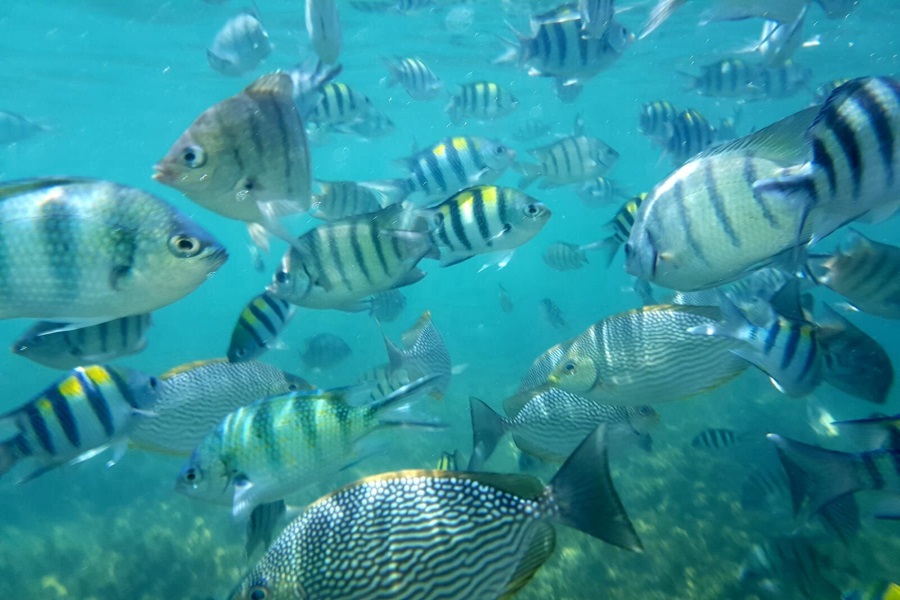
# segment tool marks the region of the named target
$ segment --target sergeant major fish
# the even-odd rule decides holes
[[[207,59],[211,68],[225,75],[238,76],[253,70],[271,53],[272,47],[267,33],[257,15],[248,11],[244,11],[228,20],[222,28],[216,35],[211,46],[207,51]]]
[[[641,551],[641,545],[610,480],[605,441],[605,428],[601,426],[581,444],[546,487],[532,476],[432,471],[399,471],[366,478],[319,499],[286,528],[258,564],[245,576],[228,598],[232,600],[284,600],[294,597],[298,588],[313,599],[328,600],[370,597],[375,589],[387,600],[463,600],[475,598],[510,598],[524,586],[552,553],[555,543],[554,524],[564,524],[628,550]],[[346,571],[334,568],[335,563],[371,565],[365,578],[346,576]],[[399,560],[408,568],[396,569]]]
[[[252,298],[241,312],[238,321],[233,330],[227,353],[228,360],[232,362],[239,362],[253,360],[261,355],[269,349],[278,347],[282,345],[278,338],[286,327],[295,312],[295,307],[284,301],[274,297],[266,291]]]
[[[617,181],[604,177],[598,177],[580,184],[577,190],[577,194],[585,205],[591,208],[596,208],[601,207],[616,201],[620,198],[627,198],[628,194],[623,189]]]
[[[627,242],[639,211],[648,194],[643,193],[629,199],[618,210],[611,221],[607,223],[607,228],[612,230],[612,234],[600,242],[600,247],[605,257],[606,267],[610,265],[620,247]]]
[[[392,289],[373,295],[367,302],[369,315],[378,322],[391,322],[397,319],[406,307],[407,301],[405,296],[400,290]]]
[[[504,117],[512,113],[518,106],[519,102],[513,94],[496,83],[488,81],[479,81],[474,83],[461,84],[457,93],[452,96],[445,110],[453,123],[458,124],[470,119],[482,121],[488,121]]]
[[[382,207],[382,197],[376,192],[369,188],[351,181],[316,181],[322,192],[314,195],[312,216],[327,221],[332,221],[363,214],[378,212]]]
[[[583,135],[583,124],[579,118],[576,122],[574,135],[566,137],[546,146],[530,150],[529,153],[539,161],[539,165],[528,163],[517,163],[516,168],[523,176],[518,187],[525,188],[537,179],[541,179],[540,187],[545,188],[583,182],[606,174],[619,158],[619,153],[600,139]]]
[[[443,83],[437,75],[418,57],[394,57],[389,59],[383,59],[389,73],[387,85],[392,86],[399,83],[413,99],[426,101],[436,99],[443,92]]]
[[[557,329],[567,329],[570,327],[563,314],[561,309],[555,302],[548,298],[544,298],[539,301],[539,308],[544,320]]]

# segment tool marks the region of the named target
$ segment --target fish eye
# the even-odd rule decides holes
[[[152,390],[156,391],[158,389],[159,385],[158,379],[155,377],[150,377],[149,380],[149,385],[151,389]]]
[[[197,168],[203,166],[206,162],[206,153],[204,149],[195,145],[190,145],[184,149],[182,156],[185,165],[191,168]]]
[[[651,410],[650,407],[640,407],[639,412],[640,414],[645,416],[651,414]]]
[[[169,249],[175,254],[181,257],[189,258],[197,255],[203,247],[200,240],[192,236],[180,235],[176,235],[169,239]]]
[[[528,206],[527,204],[525,211],[527,215],[531,216],[535,216],[540,213],[540,209],[534,204],[529,204]]]
[[[572,374],[576,371],[576,367],[575,363],[570,361],[571,362],[567,362],[564,366],[564,370],[568,373]]]
[[[280,270],[275,273],[274,278],[276,282],[283,284],[287,282],[288,278],[288,274],[282,270]]]
[[[186,481],[192,483],[196,482],[199,478],[199,474],[195,468],[191,467],[185,471],[184,477]]]
[[[494,151],[496,155],[501,155],[506,153],[507,151],[506,147],[502,145],[498,145],[497,147],[496,145],[495,151]]]
[[[260,586],[255,586],[250,589],[248,597],[252,600],[266,600],[269,596],[269,591],[266,587]]]

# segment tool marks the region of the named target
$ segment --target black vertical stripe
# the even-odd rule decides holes
[[[452,199],[448,204],[451,226],[455,237],[466,250],[471,250],[472,247],[467,237],[461,216],[459,206],[456,200]]]
[[[705,252],[698,242],[696,238],[692,223],[685,206],[685,196],[684,187],[682,182],[678,182],[673,186],[674,202],[678,208],[676,212],[679,216],[680,224],[685,234],[690,249],[704,262],[708,263]]]
[[[752,189],[752,196],[754,200],[760,208],[764,217],[770,226],[777,228],[779,224],[769,207],[768,203],[764,196],[754,189]],[[750,157],[744,157],[743,162],[743,179],[752,188],[753,184],[760,179],[759,178],[754,159]]]
[[[30,402],[25,406],[24,410],[32,430],[36,436],[41,446],[48,454],[56,454],[56,448],[46,423],[43,417],[40,413],[35,402]]]
[[[334,90],[334,99],[337,111],[338,117],[342,119],[345,115],[345,101],[344,95],[348,89],[342,85],[336,84]]]
[[[264,348],[267,346],[266,341],[262,339],[262,338],[256,330],[247,320],[242,318],[243,319],[239,319],[238,325],[248,333],[258,348]]]
[[[288,120],[296,115],[286,115],[284,110],[287,103],[282,103],[281,99],[273,95],[266,104],[271,110],[275,121],[274,125],[280,137],[279,157],[282,163],[284,182],[288,198],[293,198],[295,191],[293,187],[293,169],[295,140],[293,136],[296,128],[289,125]],[[292,102],[288,105],[287,110],[292,111],[296,110]]]
[[[364,232],[364,228],[371,225],[367,223],[356,221],[351,229],[350,242],[354,259],[363,275],[368,283],[372,284],[372,279],[361,248],[360,240]]]
[[[250,303],[247,307],[249,311],[264,328],[273,336],[278,336],[278,331],[276,325],[272,323],[268,316],[253,303]],[[244,326],[250,326],[246,319],[241,319],[242,322],[247,324]]]
[[[373,246],[380,265],[381,265],[383,273],[386,275],[390,275],[390,271],[386,259],[380,237],[380,231],[376,224],[373,223],[369,225],[370,237]]]
[[[733,247],[738,248],[742,245],[737,235],[726,210],[725,201],[719,191],[714,168],[712,161],[704,161],[704,186],[707,192],[709,200],[712,206],[717,219],[722,228],[728,237],[730,242]]]
[[[435,232],[442,244],[448,248],[451,252],[456,249],[449,236],[446,225],[446,219],[444,214],[440,208],[436,215],[437,225],[435,229]]]
[[[861,150],[853,128],[844,115],[839,112],[839,107],[836,103],[828,104],[822,109],[824,113],[823,117],[825,125],[830,129],[837,140],[848,164],[853,185],[854,197],[858,195],[862,172],[862,159]]]
[[[468,183],[468,178],[466,174],[465,169],[460,156],[451,139],[451,143],[446,144],[446,157],[451,167],[459,182],[464,185]]]
[[[558,63],[560,67],[564,67],[567,55],[567,46],[566,33],[563,27],[560,23],[552,23],[557,45],[557,49],[559,61]]]
[[[497,188],[497,208],[498,218],[503,227],[509,223],[509,216],[508,212],[509,206],[506,189],[502,188]]]
[[[44,398],[50,402],[55,417],[69,442],[76,448],[80,447],[81,443],[80,436],[74,416],[66,397],[59,391],[58,387],[52,387],[44,394]]]
[[[306,256],[301,257],[301,262],[308,264],[306,258],[310,259],[312,263],[312,271],[310,274],[313,278],[313,285],[318,285],[328,288],[331,284],[331,280],[328,273],[324,270],[322,247],[322,238],[324,235],[324,228],[317,228],[306,234],[307,245],[305,245],[307,250]]]
[[[70,273],[73,263],[73,257],[79,256],[78,217],[72,209],[72,205],[64,201],[53,199],[42,203],[37,210],[38,215],[37,226],[44,248],[42,259],[47,261],[53,282],[53,293],[70,300],[76,299],[80,292],[78,279],[73,280]]]
[[[433,152],[427,152],[425,155],[425,160],[429,170],[440,191],[444,192],[448,192],[448,187],[444,177],[439,163]]]
[[[477,171],[481,171],[488,168],[480,153],[479,146],[472,138],[466,137],[465,140],[472,163]]]
[[[107,436],[111,437],[115,432],[113,417],[109,406],[102,392],[81,370],[77,370],[73,376],[77,377],[82,386],[86,398],[89,404]],[[112,369],[106,369],[120,395],[131,407],[137,407],[132,391],[127,383],[120,378]]]
[[[794,323],[789,323],[787,329],[788,336],[786,342],[780,365],[781,370],[787,369],[796,354],[799,345],[801,334],[800,327]]]
[[[857,97],[860,108],[867,117],[874,136],[878,144],[879,151],[887,176],[887,185],[893,185],[894,177],[894,172],[893,168],[895,139],[894,132],[884,106],[870,89],[874,83],[870,83],[861,89]],[[900,97],[896,98],[900,102]]]
[[[345,265],[340,250],[340,241],[338,240],[336,228],[330,227],[323,230],[327,243],[329,253],[340,278],[346,290],[354,290],[353,284],[348,277]]]
[[[471,189],[473,208],[473,215],[480,234],[483,240],[487,242],[489,247],[493,244],[488,241],[491,237],[489,226],[485,212],[485,208],[483,196],[481,188],[477,187]]]
[[[832,195],[836,192],[837,185],[836,176],[836,172],[833,160],[825,145],[822,140],[817,137],[812,140],[813,156],[813,162],[821,168],[825,172],[829,187],[829,190]]]
[[[430,195],[430,186],[426,175],[422,166],[422,162],[427,160],[427,156],[420,160],[418,159],[412,161],[410,165],[411,167],[412,173],[418,183],[421,190]]]
[[[810,373],[813,366],[818,355],[818,345],[816,337],[810,337],[809,351],[806,354],[806,359],[802,368],[802,374],[804,378]]]
[[[286,316],[287,304],[282,300],[273,297],[267,293],[262,293],[259,297],[278,318],[282,324],[286,322]]]
[[[781,330],[781,324],[779,319],[776,319],[767,331],[767,335],[764,342],[763,352],[767,355],[771,352],[776,342]]]

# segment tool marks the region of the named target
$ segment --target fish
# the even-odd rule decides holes
[[[804,90],[808,89],[808,85],[812,77],[812,70],[791,60],[787,60],[784,64],[772,67],[764,66],[759,66],[754,83],[768,99],[780,99],[790,97]]]
[[[612,234],[602,240],[600,248],[605,259],[606,267],[610,266],[620,247],[628,241],[636,219],[642,205],[648,196],[648,193],[642,193],[628,199],[618,210],[611,221],[606,224],[606,228],[611,230]]]
[[[363,438],[377,430],[398,427],[434,428],[434,422],[416,422],[408,414],[407,397],[429,382],[424,377],[375,402],[361,403],[369,399],[366,386],[354,389],[317,390],[291,393],[263,398],[230,413],[198,444],[176,478],[175,488],[177,492],[199,500],[231,506],[236,519],[246,518],[258,505],[278,501],[354,461],[354,453],[365,453],[359,448]]]
[[[18,113],[7,111],[0,111],[0,145],[9,145],[32,138],[44,132],[50,131],[50,128]]]
[[[261,273],[265,271],[265,262],[261,251],[255,244],[247,244],[248,251],[250,255],[251,263],[254,270]]]
[[[150,313],[124,317],[111,321],[69,330],[68,324],[42,321],[35,324],[13,343],[12,352],[33,361],[55,369],[69,370],[82,365],[106,363],[115,359],[136,354],[144,350],[147,344],[146,334],[151,324]]]
[[[817,338],[823,351],[823,380],[844,392],[861,399],[878,404],[885,404],[894,380],[894,372],[890,356],[878,342],[830,307],[825,305],[825,317],[816,318]]]
[[[578,5],[578,9],[581,15],[583,32],[586,36],[599,39],[604,36],[615,17],[615,13],[614,0],[579,0]]]
[[[736,141],[712,148],[684,164],[660,182],[642,203],[625,246],[626,269],[630,274],[660,286],[682,291],[693,291],[717,287],[777,261],[779,256],[789,256],[812,238],[812,225],[799,202],[763,198],[755,191],[759,180],[776,174],[802,157],[806,151],[797,142],[819,111],[810,107]]]
[[[332,126],[332,129],[340,133],[344,133],[354,135],[367,141],[389,135],[394,131],[395,127],[394,123],[386,113],[372,106],[369,111],[361,118],[353,122],[340,125]]]
[[[747,368],[748,363],[731,352],[740,342],[725,338],[692,335],[688,331],[691,327],[716,323],[722,315],[717,307],[695,307],[668,305],[654,305],[613,315],[595,323],[571,341],[564,357],[558,361],[547,379],[550,384],[598,403],[625,406],[643,405],[651,398],[654,404],[688,398],[713,389],[734,378]]]
[[[283,499],[259,505],[251,513],[247,525],[247,533],[245,547],[247,558],[251,557],[258,547],[262,547],[263,551],[267,549],[289,519],[288,514],[288,508]]]
[[[700,112],[694,109],[688,109],[677,114],[670,123],[670,134],[662,142],[662,147],[675,166],[681,165],[689,159],[714,145],[717,141],[717,131]]]
[[[19,407],[0,415],[0,425],[13,434],[0,441],[0,476],[5,475],[24,461],[35,463],[37,467],[18,482],[25,483],[63,465],[79,463],[88,460],[110,448],[114,450],[113,463],[124,453],[126,436],[136,423],[149,415],[158,398],[158,382],[156,378],[133,370],[97,365],[88,365],[75,368]]]
[[[840,597],[840,592],[826,576],[832,565],[828,557],[813,546],[808,540],[797,537],[774,537],[761,544],[754,545],[741,567],[739,576],[743,585],[750,587],[755,587],[768,597],[794,597],[792,590],[798,592],[801,597],[813,600],[832,598],[836,600]]]
[[[268,34],[257,15],[249,11],[244,11],[229,19],[217,33],[211,45],[207,50],[207,61],[211,68],[225,75],[234,76],[239,76],[256,69],[263,60],[268,57],[272,49]]]
[[[228,256],[227,251],[212,235],[164,201],[141,190],[107,181],[67,177],[45,177],[0,183],[0,230],[5,249],[0,264],[0,319],[27,318],[84,326],[150,312],[179,300],[197,288],[224,264]]]
[[[765,92],[759,84],[760,72],[759,65],[737,58],[729,58],[717,61],[701,68],[701,73],[698,77],[687,73],[681,73],[688,80],[684,91],[695,91],[699,94],[704,96],[726,98],[759,98],[764,96]]]
[[[516,153],[500,141],[478,136],[457,136],[446,138],[406,159],[400,160],[408,174],[404,179],[374,181],[362,183],[384,194],[390,203],[402,202],[411,194],[422,196],[422,203],[427,204],[443,200],[448,196],[474,185],[489,185],[501,176],[515,161]]]
[[[585,205],[591,208],[601,207],[616,201],[621,198],[629,198],[628,194],[623,190],[617,182],[611,179],[601,176],[580,184],[577,190],[577,194]]]
[[[759,17],[781,23],[792,23],[802,16],[810,0],[716,0],[702,13],[700,23],[705,24],[716,21],[737,20]],[[657,29],[679,8],[684,4],[686,0],[658,0],[638,38],[643,39]],[[847,0],[837,0],[843,2]]]
[[[803,29],[808,5],[803,8],[796,20],[782,23],[777,21],[769,20],[764,21],[760,41],[753,51],[758,54],[764,66],[769,67],[782,67],[804,43],[803,36]]]
[[[582,245],[573,244],[566,242],[555,242],[546,248],[542,256],[544,263],[556,271],[563,271],[576,270],[581,268],[589,262],[587,256],[586,252],[594,247],[594,244]]]
[[[528,370],[521,380],[516,392],[516,394],[520,394],[533,390],[542,386],[547,382],[549,377],[560,362],[567,354],[571,344],[571,340],[556,344],[544,352],[533,361]],[[511,415],[517,411],[506,408],[506,413]]]
[[[513,397],[504,402],[505,407],[515,404],[522,404],[513,415],[503,417],[481,400],[471,396],[470,404],[473,433],[473,453],[466,470],[471,471],[483,470],[484,464],[493,453],[500,440],[506,433],[510,433],[517,447],[522,451],[545,462],[563,462],[587,436],[602,423],[606,424],[608,444],[618,446],[627,443],[637,444],[650,449],[652,442],[648,430],[659,421],[659,414],[650,406],[628,407],[601,405],[553,387],[545,386],[522,394],[520,398]]]
[[[815,325],[810,322],[778,314],[770,304],[758,303],[743,309],[735,304],[734,298],[724,294],[720,303],[723,320],[695,326],[688,329],[689,334],[727,338],[743,342],[740,346],[730,349],[732,353],[743,358],[767,374],[775,388],[788,396],[799,397],[807,395],[816,389],[823,379],[823,352],[820,346]]]
[[[658,140],[664,140],[670,137],[672,132],[673,123],[680,113],[676,107],[670,102],[665,100],[659,100],[643,104],[641,107],[639,115],[639,129],[640,133],[653,139]]]
[[[383,58],[384,63],[390,74],[386,81],[388,86],[401,85],[410,97],[417,100],[425,101],[434,100],[443,93],[444,85],[440,78],[427,66],[421,58],[415,57],[397,57]]]
[[[832,421],[832,426],[837,429],[840,435],[852,441],[854,446],[867,451],[873,451],[885,449],[895,449],[900,450],[900,415],[889,416],[877,413],[867,418],[838,421]]]
[[[519,187],[524,189],[536,180],[541,179],[539,187],[546,188],[588,181],[607,174],[619,157],[619,153],[606,143],[598,138],[582,135],[583,127],[577,123],[574,135],[563,138],[551,144],[530,150],[530,154],[539,161],[539,165],[518,162],[515,167],[523,176],[519,183]]]
[[[296,309],[288,303],[271,295],[267,291],[255,296],[242,310],[232,333],[226,356],[230,362],[241,362],[254,360],[271,348],[284,347],[278,339],[292,318]]]
[[[291,76],[280,71],[259,77],[241,92],[214,105],[202,113],[175,142],[166,154],[155,166],[154,180],[178,190],[194,202],[222,216],[248,223],[254,243],[267,249],[266,232],[291,239],[275,217],[307,211],[311,205],[311,178],[310,156],[303,122],[293,99],[293,86]]]
[[[789,479],[793,506],[795,514],[805,507],[807,514],[815,515],[825,506],[838,498],[866,490],[875,490],[892,495],[900,494],[900,478],[895,467],[900,458],[900,450],[892,448],[853,453],[829,450],[770,433],[766,436],[775,446]]]
[[[843,596],[843,600],[900,600],[900,584],[887,581],[878,581],[869,585],[864,590],[855,590]]]
[[[548,298],[544,298],[539,301],[539,306],[543,319],[556,329],[569,329],[570,327],[558,305],[555,302]]]
[[[295,106],[304,122],[308,119],[311,114],[317,110],[325,94],[325,86],[333,82],[342,71],[341,65],[327,65],[317,59],[309,59],[287,71],[292,83],[292,96]]]
[[[894,214],[900,206],[900,182],[893,175],[900,167],[900,80],[886,77],[865,77],[852,80],[837,88],[823,105],[802,139],[810,149],[803,161],[784,169],[779,173],[756,181],[753,186],[753,193],[764,200],[799,206],[806,213],[816,239],[821,239],[851,221],[861,218],[875,223]]]
[[[329,369],[339,364],[352,354],[352,349],[339,335],[328,333],[322,333],[309,338],[305,342],[304,350],[300,352],[301,361],[309,368],[317,369]]]
[[[851,80],[847,78],[838,78],[829,81],[817,87],[813,94],[813,104],[818,105],[824,103],[835,90],[849,81]]]
[[[332,64],[337,63],[342,47],[342,32],[339,12],[335,0],[306,0],[305,14],[306,28],[312,47],[316,54],[323,63]]]
[[[520,141],[531,141],[542,137],[548,134],[551,130],[551,126],[542,120],[535,118],[530,118],[519,122],[513,130],[512,135],[513,139]]]
[[[469,598],[508,598],[524,587],[553,551],[555,543],[555,524],[563,524],[625,549],[638,552],[643,548],[609,477],[604,426],[592,433],[562,466],[547,487],[533,476],[413,470],[385,473],[363,479],[319,499],[285,529],[260,562],[247,573],[229,596],[230,600],[289,599],[300,586],[311,597],[326,599],[367,597],[376,588],[387,598],[443,598],[457,600]],[[329,566],[335,560],[372,565],[366,578],[346,577]],[[396,570],[397,561],[402,559],[409,569]]]
[[[470,119],[481,121],[490,121],[504,117],[512,113],[518,107],[519,102],[514,95],[505,88],[492,81],[479,81],[460,85],[457,93],[453,95],[445,109],[452,123],[460,124]]]
[[[280,265],[267,289],[274,296],[296,305],[309,308],[346,310],[353,312],[366,309],[365,298],[386,290],[412,284],[422,279],[426,274],[415,266],[423,257],[437,255],[425,232],[402,229],[403,224],[398,222],[401,207],[393,206],[378,212],[324,223],[298,237],[283,256]]]
[[[441,266],[445,267],[457,264],[480,254],[499,252],[510,252],[532,239],[546,225],[552,214],[548,207],[531,196],[513,188],[481,185],[468,188],[451,196],[433,208],[416,210],[416,214],[425,220],[431,243],[438,252]]]
[[[367,13],[396,14],[406,15],[415,13],[424,9],[430,8],[435,5],[435,0],[350,0],[349,5],[356,10]]]
[[[363,121],[374,108],[371,100],[364,94],[352,88],[344,82],[332,81],[323,85],[318,105],[305,117],[306,123],[331,128],[351,125]]]
[[[295,391],[312,390],[313,386],[303,379],[266,364],[255,361],[232,363],[223,358],[190,362],[171,369],[159,376],[159,398],[153,408],[154,417],[141,420],[131,432],[129,438],[131,445],[142,450],[181,456],[187,456],[199,443],[227,414],[260,398]]]
[[[367,302],[369,315],[378,322],[390,322],[395,321],[406,308],[407,300],[404,294],[400,290],[392,289],[373,295]]]
[[[893,274],[895,268],[900,269],[900,247],[874,241],[855,230],[850,229],[841,245],[830,255],[813,255],[806,261],[805,270],[811,280],[832,290],[848,299],[855,309],[884,318],[900,319],[900,283]]]
[[[311,215],[322,220],[332,221],[364,214],[376,212],[382,208],[383,199],[378,193],[369,188],[351,181],[316,181],[322,192],[314,196]]]
[[[739,444],[742,439],[742,435],[730,429],[718,428],[710,428],[702,431],[692,439],[691,444],[692,448],[699,448],[711,450],[719,450],[731,448]]]
[[[499,303],[501,310],[505,313],[511,313],[514,309],[514,305],[506,289],[501,285],[503,284],[498,284],[498,297]]]

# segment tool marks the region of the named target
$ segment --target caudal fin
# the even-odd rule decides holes
[[[387,179],[385,180],[360,181],[359,185],[382,195],[386,200],[386,206],[402,203],[410,194],[413,191],[407,181],[403,179]]]
[[[625,549],[639,552],[643,550],[642,544],[623,506],[613,485],[609,470],[606,440],[606,424],[602,423],[590,434],[568,458],[550,482],[552,498],[558,509],[557,520],[561,523]]]
[[[482,469],[484,464],[492,454],[500,440],[506,431],[506,425],[502,417],[489,406],[478,398],[470,397],[470,408],[473,436],[473,450],[467,467],[467,471],[477,471]]]
[[[22,458],[27,455],[27,444],[21,434],[0,442],[0,478],[15,467]]]
[[[816,514],[827,504],[841,497],[865,489],[865,484],[860,475],[858,459],[852,454],[828,450],[788,439],[775,434],[768,434],[768,439],[774,443],[788,476],[794,512],[799,513],[806,498],[809,514]]]

